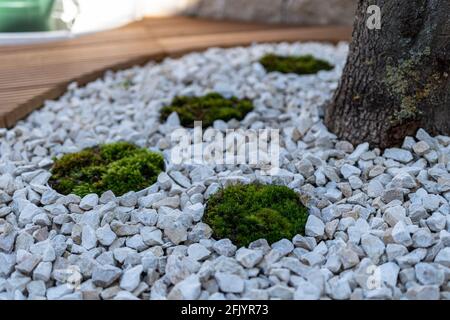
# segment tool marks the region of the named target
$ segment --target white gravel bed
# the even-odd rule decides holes
[[[322,124],[323,106],[336,88],[348,52],[347,43],[336,46],[314,43],[256,44],[246,48],[212,49],[182,57],[106,75],[82,88],[73,83],[58,101],[51,101],[10,130],[0,129],[0,299],[396,299],[450,299],[450,137],[431,137],[423,130],[406,139],[401,149],[371,150],[367,143],[356,146],[336,139]],[[252,99],[256,108],[241,121],[215,121],[214,128],[222,130],[229,128],[273,128],[282,130],[281,170],[278,176],[262,176],[258,170],[246,165],[229,166],[174,165],[170,163],[171,133],[180,126],[176,113],[161,125],[158,110],[178,95],[202,95],[210,91]],[[201,221],[207,198],[222,186],[239,181],[284,184],[308,197],[310,214],[306,227],[306,235],[282,240],[270,245],[264,240],[255,241],[247,248],[238,248],[227,239],[211,239],[211,228]],[[111,192],[83,197],[60,195],[48,186],[52,158],[101,143],[124,140],[164,152],[167,164],[166,171],[159,176],[158,182],[144,190],[115,197]],[[337,65],[334,70],[307,76],[266,73],[257,60],[268,51],[284,55],[310,53]]]

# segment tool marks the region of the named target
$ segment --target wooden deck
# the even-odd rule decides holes
[[[248,45],[254,42],[307,41],[312,40],[334,42],[351,39],[351,29],[344,27],[319,27],[303,28],[297,27],[203,20],[181,17],[172,18],[148,18],[119,29],[89,35],[70,40],[44,44],[20,46],[0,46],[0,127],[10,127],[34,110],[40,107],[46,99],[55,99],[63,93],[70,82],[75,81],[82,85],[99,77],[108,69],[117,70],[139,64],[143,64],[152,59],[159,60],[167,56],[178,56],[191,51],[202,50],[212,46],[225,47],[240,45]]]

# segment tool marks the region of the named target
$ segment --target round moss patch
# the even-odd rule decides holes
[[[318,72],[323,70],[328,71],[332,70],[334,66],[324,60],[315,58],[311,55],[295,56],[280,56],[272,54],[267,54],[260,59],[260,62],[268,72],[295,73],[301,75],[305,75],[314,74]]]
[[[253,110],[253,105],[251,101],[247,99],[240,99],[233,97],[228,99],[217,93],[211,93],[201,97],[191,97],[183,96],[175,97],[170,105],[162,108],[160,114],[161,121],[164,122],[172,112],[176,112],[180,119],[181,124],[185,127],[194,127],[194,121],[202,121],[202,125],[204,128],[212,125],[215,120],[222,120],[227,121],[233,119],[242,120],[246,114]]]
[[[164,161],[162,155],[134,145],[126,142],[119,142],[115,143],[107,144],[92,148],[88,148],[76,153],[68,154],[56,160],[51,171],[52,175],[49,182],[53,189],[62,194],[68,194],[72,193],[81,196],[91,193],[95,193],[100,194],[108,190],[113,191],[115,195],[119,196],[130,191],[137,191],[146,188],[155,182],[159,174],[164,168]]]
[[[291,239],[297,234],[303,234],[308,214],[307,209],[301,202],[298,194],[286,186],[254,184],[245,185],[239,184],[222,189],[208,199],[204,221],[210,225],[216,238],[228,238],[240,246],[246,246],[253,241],[263,238],[272,243],[284,238]]]

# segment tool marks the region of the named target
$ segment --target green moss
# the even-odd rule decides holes
[[[51,171],[52,173],[49,183],[55,190],[63,194],[68,194],[72,193],[82,196],[91,193],[95,193],[100,194],[108,190],[113,191],[118,196],[132,190],[136,191],[144,188],[152,184],[156,181],[158,175],[164,168],[164,162],[163,158],[160,154],[152,152],[144,148],[139,148],[131,143],[122,142],[101,145],[97,147],[85,149],[79,152],[65,155],[56,161]]]
[[[244,99],[240,100],[235,97],[227,99],[217,93],[211,93],[201,97],[192,97],[180,96],[175,98],[170,105],[162,108],[160,116],[162,121],[165,121],[172,112],[176,112],[179,116],[181,124],[186,127],[193,127],[195,121],[201,120],[203,127],[211,126],[215,120],[222,120],[227,121],[233,119],[242,120],[246,114],[253,110],[253,105],[250,100]]]
[[[431,64],[429,57],[431,54],[431,47],[425,47],[421,52],[411,53],[409,58],[398,61],[394,61],[390,60],[386,67],[384,83],[392,95],[398,99],[399,105],[390,119],[391,125],[401,125],[410,121],[420,119],[424,113],[420,110],[419,106],[432,96],[435,91],[439,91],[441,87],[444,76],[438,73],[434,73],[425,77],[421,70],[420,66]]]
[[[301,75],[305,75],[314,74],[322,70],[328,71],[333,69],[335,67],[329,63],[325,60],[317,59],[311,55],[295,56],[291,56],[285,57],[272,54],[267,54],[260,59],[260,62],[268,72],[295,73]]]
[[[409,120],[413,120],[420,116],[420,112],[417,106],[417,100],[415,96],[409,94],[410,81],[412,77],[418,79],[419,75],[415,71],[415,66],[417,62],[415,59],[409,59],[402,62],[400,65],[396,66],[387,65],[386,70],[386,77],[385,82],[391,93],[399,99],[400,103],[400,107],[394,113],[390,120],[392,125],[399,125]]]
[[[272,243],[284,238],[290,239],[297,234],[303,234],[308,214],[307,209],[302,203],[298,194],[289,188],[284,186],[253,184],[246,185],[238,184],[220,190],[209,199],[207,204],[204,221],[210,225],[216,238],[230,238],[236,245],[245,246],[255,240],[263,238]]]

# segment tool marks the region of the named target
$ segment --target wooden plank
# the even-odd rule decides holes
[[[263,42],[278,42],[283,41],[287,42],[304,41],[322,41],[336,43],[340,41],[349,40],[351,36],[351,31],[347,28],[336,28],[332,30],[325,28],[294,28],[283,30],[269,30],[246,32],[240,32],[221,34],[214,34],[180,37],[168,37],[160,39],[159,43],[168,54],[178,54],[213,46],[226,47],[244,45],[248,45],[252,43]]]
[[[337,42],[350,39],[350,28],[302,28],[287,26],[221,21],[202,20],[184,17],[174,17],[172,18],[151,18],[117,29],[85,36],[71,40],[34,45],[8,46],[0,47],[0,127],[10,127],[39,107],[48,99],[56,99],[65,92],[68,84],[76,80],[81,86],[100,77],[108,70],[118,70],[145,63],[150,60],[160,60],[167,56],[178,56],[188,52],[205,49],[212,46],[225,47],[251,44],[257,42],[304,41],[308,40]]]
[[[95,45],[107,42],[112,42],[133,41],[141,39],[151,38],[177,34],[179,35],[186,34],[192,35],[210,33],[212,29],[216,32],[225,32],[241,30],[253,30],[272,29],[276,26],[262,24],[248,23],[241,23],[203,20],[185,19],[181,17],[175,18],[158,18],[146,19],[140,22],[133,23],[121,28],[87,35],[70,40],[56,42],[49,44],[39,44],[15,46],[0,46],[0,54],[5,53],[13,53],[18,51],[33,50],[33,51],[44,50],[68,46]],[[287,27],[278,25],[278,29]]]

